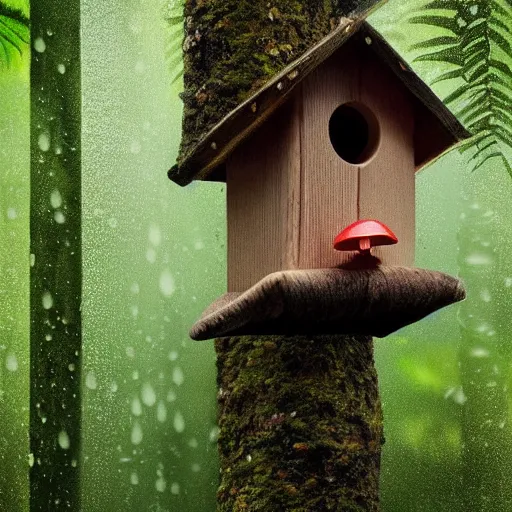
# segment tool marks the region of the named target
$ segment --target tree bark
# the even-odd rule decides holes
[[[370,336],[329,335],[325,336],[251,336],[218,338],[215,343],[218,369],[219,445],[221,472],[217,512],[234,512],[379,511],[379,473],[381,446],[383,442],[382,414],[373,355],[373,342]]]

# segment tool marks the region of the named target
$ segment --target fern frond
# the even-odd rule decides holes
[[[169,27],[169,43],[166,49],[166,57],[170,65],[172,80],[173,84],[183,77],[183,65],[182,48],[183,38],[183,26],[184,22],[183,7],[183,0],[175,0],[169,4],[167,14],[165,17]]]
[[[462,0],[434,0],[425,4],[409,21],[414,24],[421,24],[440,29],[444,35],[428,39],[411,47],[415,51],[424,51],[414,60],[436,62],[456,68],[445,71],[433,80],[433,84],[449,80],[458,80],[456,89],[444,98],[445,103],[450,106],[474,137],[460,148],[462,152],[472,151],[471,159],[473,170],[477,170],[492,159],[499,159],[512,177],[512,169],[505,155],[505,151],[512,150],[512,114],[510,106],[512,97],[512,0],[476,0],[469,2]]]
[[[0,65],[10,65],[15,55],[22,55],[29,41],[29,21],[22,11],[9,7],[0,0]]]

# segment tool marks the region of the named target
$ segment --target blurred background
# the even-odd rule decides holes
[[[182,189],[168,180],[165,171],[174,163],[180,138],[182,74],[181,46],[183,21],[180,0],[81,0],[80,29],[73,35],[80,40],[80,64],[65,56],[68,27],[51,22],[56,0],[39,0],[30,13],[27,0],[1,0],[0,5],[0,431],[0,510],[12,511],[73,509],[73,502],[86,512],[131,511],[213,512],[218,476],[216,445],[216,367],[212,342],[191,342],[186,332],[204,308],[225,290],[225,185],[199,182]],[[512,117],[507,108],[512,88],[512,4],[506,1],[390,1],[369,20],[476,136],[469,146],[442,156],[417,175],[417,266],[459,275],[466,284],[468,299],[374,344],[386,422],[381,484],[383,512],[512,512],[511,356],[512,226],[510,160]],[[55,108],[55,98],[80,94],[80,160],[72,160],[77,148],[67,143],[67,106]],[[43,59],[62,31],[63,59]],[[61,408],[43,406],[71,389]],[[71,359],[54,344],[55,340],[74,347]],[[73,261],[75,242],[79,247],[82,266],[74,267]],[[80,172],[60,173],[70,161]],[[72,301],[65,302],[69,290],[76,288]],[[36,246],[40,241],[47,248],[39,254]],[[26,24],[31,17],[32,41]],[[45,459],[34,448],[45,449]]]

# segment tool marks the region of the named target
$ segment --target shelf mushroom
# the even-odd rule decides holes
[[[371,247],[385,245],[392,245],[397,243],[398,239],[388,226],[376,220],[365,219],[354,222],[341,231],[334,240],[334,249],[341,251],[359,251],[364,254],[370,254]]]

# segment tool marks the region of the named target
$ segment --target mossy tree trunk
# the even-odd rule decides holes
[[[376,371],[374,366],[372,337],[363,336],[265,336],[247,337],[217,338],[219,422],[219,449],[221,465],[221,482],[218,493],[218,512],[258,511],[266,512],[379,511],[378,489],[381,445],[383,441],[381,408]]]

